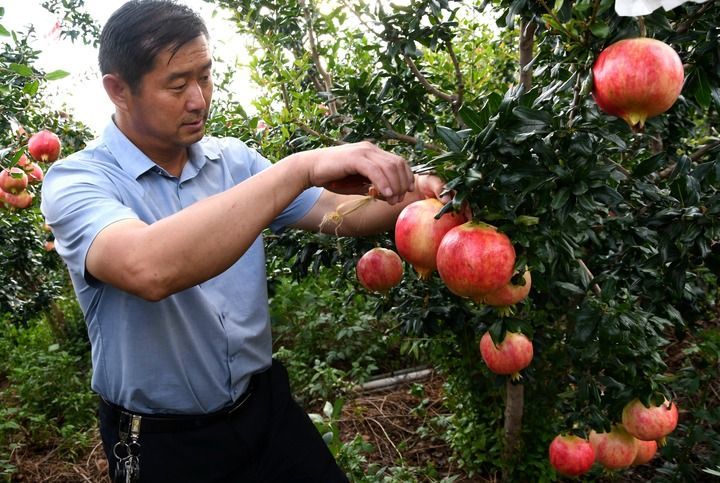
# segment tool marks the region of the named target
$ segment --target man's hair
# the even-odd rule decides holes
[[[184,45],[202,35],[209,37],[207,28],[202,18],[190,8],[170,0],[133,0],[126,3],[111,15],[101,33],[99,51],[99,65],[102,75],[113,73],[119,75],[135,94],[138,90],[143,76],[153,69],[156,56],[167,49],[174,55]]]

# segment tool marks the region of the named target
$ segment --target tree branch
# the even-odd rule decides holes
[[[306,0],[300,0],[300,4],[303,9],[307,27],[307,32],[310,48],[311,57],[316,68],[322,80],[322,87],[324,92],[331,93],[332,89],[332,79],[330,75],[326,70],[323,65],[318,51],[314,28],[313,14],[314,6],[312,9],[307,5]],[[333,98],[329,98],[327,104],[332,116],[337,114],[337,100]]]
[[[418,80],[429,93],[445,101],[452,103],[456,102],[456,96],[443,92],[429,82],[425,76],[421,73],[412,59],[408,55],[403,55],[403,58],[406,64],[410,69]]]

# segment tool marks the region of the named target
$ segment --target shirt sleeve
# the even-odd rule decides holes
[[[48,171],[42,185],[41,210],[54,235],[58,254],[63,258],[71,271],[81,274],[90,285],[94,284],[96,280],[86,271],[85,260],[90,247],[97,235],[106,227],[115,222],[126,219],[138,219],[137,214],[130,208],[122,204],[114,186],[109,179],[100,172],[94,171],[80,163],[65,160],[54,164]]]
[[[269,227],[273,232],[278,233],[282,231],[288,226],[294,224],[305,216],[315,204],[319,198],[323,190],[318,187],[312,187],[299,194],[273,221]],[[250,148],[241,141],[235,140],[239,144],[234,147],[242,152],[241,157],[248,160],[247,163],[251,176],[256,174],[273,165],[270,161],[255,150]]]

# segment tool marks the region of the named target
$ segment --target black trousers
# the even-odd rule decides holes
[[[202,427],[169,432],[153,433],[140,433],[140,481],[144,483],[182,482],[193,483],[227,482],[278,483],[325,483],[348,482],[347,478],[339,468],[321,436],[306,413],[292,398],[286,370],[279,362],[273,361],[272,368],[254,377],[252,393],[246,402],[230,416]],[[112,450],[119,438],[117,416],[106,404],[101,404],[99,414],[101,435],[105,452],[108,458],[110,477],[114,478],[116,459]]]

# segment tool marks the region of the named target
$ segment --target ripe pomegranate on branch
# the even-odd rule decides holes
[[[402,280],[404,271],[402,262],[398,254],[392,250],[380,247],[375,247],[364,254],[357,263],[356,268],[356,273],[359,281],[363,287],[372,292],[377,292],[385,294]]]
[[[680,95],[684,81],[684,70],[679,56],[670,46],[658,40],[643,37],[621,40],[604,49],[593,64],[593,97],[600,108],[607,113],[620,117],[626,121],[632,130],[641,132],[647,119],[658,115],[670,109]]]

